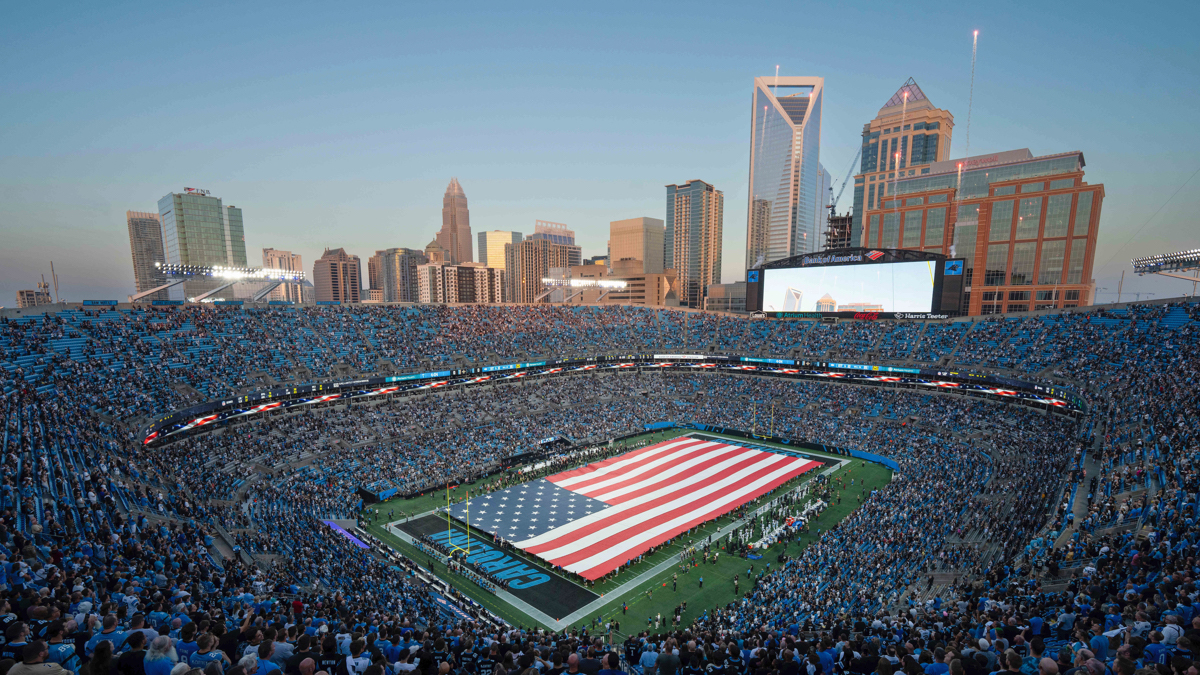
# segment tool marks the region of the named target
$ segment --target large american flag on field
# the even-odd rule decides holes
[[[818,461],[721,442],[685,437],[637,450],[593,464],[478,497],[453,506],[450,513],[473,527],[493,534],[553,564],[589,579],[597,579],[649,549],[699,524],[726,513],[822,463]]]

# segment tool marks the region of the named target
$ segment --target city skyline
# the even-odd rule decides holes
[[[1200,204],[1196,182],[1183,189],[1200,145],[1184,118],[1198,95],[1177,82],[1195,79],[1196,44],[1180,32],[1194,6],[1169,21],[1156,11],[1134,17],[1104,7],[1087,15],[1053,7],[1032,26],[1014,17],[954,9],[933,21],[897,16],[884,27],[863,21],[864,35],[849,55],[833,36],[817,35],[800,52],[778,48],[781,29],[766,29],[732,12],[693,21],[689,28],[711,39],[704,51],[690,47],[683,30],[661,34],[668,13],[648,8],[638,28],[601,21],[541,43],[537,59],[505,46],[498,34],[553,33],[581,17],[566,15],[523,28],[531,13],[481,20],[468,8],[416,13],[404,58],[390,50],[397,36],[349,18],[315,12],[286,17],[270,41],[245,40],[249,27],[231,29],[232,49],[223,57],[195,37],[153,38],[159,55],[153,62],[128,49],[133,37],[166,20],[132,6],[109,11],[87,8],[67,18],[32,6],[15,11],[2,48],[12,67],[0,76],[13,96],[0,164],[0,195],[5,203],[0,261],[0,304],[9,306],[16,290],[32,288],[54,259],[65,298],[123,298],[134,289],[123,211],[153,211],[153,197],[197,184],[246,209],[246,250],[278,247],[316,261],[325,247],[343,247],[364,259],[379,249],[423,246],[440,226],[437,198],[452,175],[470,187],[473,230],[524,230],[532,218],[571,223],[586,257],[603,253],[609,221],[637,217],[662,217],[660,186],[680,177],[698,176],[726,190],[727,207],[736,218],[724,231],[723,282],[741,280],[747,206],[746,81],[780,65],[782,75],[823,76],[826,92],[820,155],[837,191],[861,141],[861,126],[900,82],[912,76],[935,102],[957,116],[951,159],[964,156],[970,80],[970,31],[981,28],[970,143],[971,155],[1028,146],[1036,156],[1075,148],[1087,154],[1089,179],[1107,188],[1095,273],[1101,302],[1113,301],[1118,277],[1133,256],[1195,247],[1189,216]],[[186,71],[195,81],[229,87],[239,94],[236,115],[229,99],[182,92],[146,108],[132,94]],[[470,63],[482,69],[498,110],[484,117],[469,100],[443,94]],[[420,32],[460,11],[464,30],[474,46],[439,54]],[[1182,282],[1125,276],[1127,295],[1148,289],[1163,297],[1191,292]],[[869,5],[813,9],[813,20],[867,16]],[[917,28],[938,36],[896,56],[899,31]],[[647,33],[661,37],[654,48],[616,49],[608,39]],[[547,76],[549,65],[580,69],[591,90]],[[655,73],[685,56],[698,66],[667,81]],[[392,104],[399,95],[429,100],[428,113]],[[1130,111],[1109,106],[1113,82],[1119,82]],[[300,38],[318,27],[336,29],[317,42]],[[276,65],[267,71],[245,66],[260,60]],[[1030,100],[1037,100],[1036,121],[1025,114]],[[389,78],[389,94],[376,88],[382,74]],[[216,18],[195,15],[196,30]],[[851,205],[847,189],[838,211]],[[1056,71],[1037,64],[1065,63]],[[480,65],[483,50],[495,57]]]

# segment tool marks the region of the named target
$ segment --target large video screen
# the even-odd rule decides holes
[[[763,270],[762,310],[780,312],[905,312],[924,313],[933,311],[934,289],[939,260],[857,265],[837,265]]]

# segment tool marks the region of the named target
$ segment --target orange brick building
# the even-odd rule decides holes
[[[1091,305],[1095,288],[1092,271],[1104,190],[1103,185],[1089,185],[1084,179],[1084,159],[1081,151],[1036,157],[1024,149],[933,163],[918,176],[895,179],[886,183],[886,195],[873,208],[867,204],[862,217],[862,245],[869,247],[919,249],[965,259],[965,289],[960,315],[975,315]]]

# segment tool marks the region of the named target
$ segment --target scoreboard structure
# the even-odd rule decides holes
[[[945,318],[959,315],[964,289],[964,260],[935,253],[902,249],[845,248],[825,251],[773,261],[747,271],[747,310],[779,318],[916,319]]]

